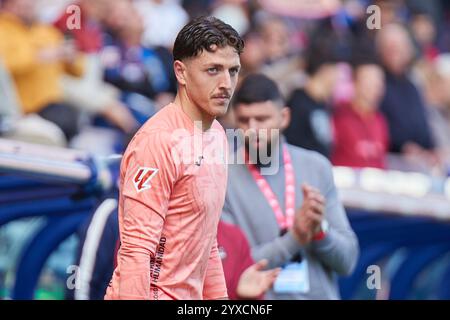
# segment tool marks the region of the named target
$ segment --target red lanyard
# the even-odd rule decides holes
[[[260,173],[258,169],[255,165],[249,163],[248,167],[256,183],[271,207],[275,215],[280,228],[283,230],[287,229],[292,226],[294,220],[295,210],[295,181],[294,172],[290,155],[286,145],[283,145],[283,157],[285,173],[285,204],[286,214],[284,215],[279,203],[279,202],[272,189],[266,180]]]

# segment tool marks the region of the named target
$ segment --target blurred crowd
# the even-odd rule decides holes
[[[340,166],[385,168],[424,172],[431,175],[448,176],[450,172],[450,2],[443,0],[346,0],[300,1],[244,0],[0,0],[0,135],[8,138],[82,149],[103,155],[123,152],[129,139],[148,118],[173,99],[176,91],[176,81],[172,68],[171,47],[178,32],[191,18],[201,15],[213,15],[232,25],[245,39],[245,50],[241,57],[241,79],[250,73],[261,72],[276,81],[292,114],[291,124],[284,134],[291,144],[318,151]],[[236,127],[231,113],[220,120],[227,129]]]

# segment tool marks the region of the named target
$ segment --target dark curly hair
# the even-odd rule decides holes
[[[224,47],[228,45],[234,48],[238,54],[242,53],[244,46],[244,42],[235,29],[217,18],[208,16],[208,17],[203,16],[193,20],[183,27],[177,36],[174,45],[173,52],[174,60],[184,60],[182,59],[193,57],[205,50],[211,52],[213,44],[219,47]]]
[[[239,88],[234,95],[233,102],[232,106],[235,107],[240,104],[250,104],[269,101],[275,102],[276,104],[283,105],[283,99],[278,87],[275,81],[266,76],[262,74],[251,74],[244,78]]]

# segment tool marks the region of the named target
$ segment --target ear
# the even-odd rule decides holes
[[[281,124],[281,130],[283,131],[287,129],[291,121],[291,112],[289,107],[283,107],[281,111],[281,115],[282,119]]]
[[[184,86],[186,83],[186,66],[182,61],[178,60],[176,60],[173,65],[175,75],[179,84]]]

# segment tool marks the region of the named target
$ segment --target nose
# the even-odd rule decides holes
[[[248,122],[248,128],[254,130],[255,130],[256,133],[258,129],[258,124],[256,120],[254,118],[250,118]]]
[[[221,78],[220,85],[220,89],[224,89],[228,91],[231,90],[232,82],[231,77],[229,73],[230,72],[224,72],[222,77]]]

